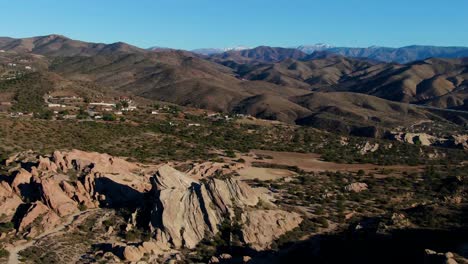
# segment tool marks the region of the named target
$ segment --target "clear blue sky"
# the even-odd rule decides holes
[[[159,46],[186,49],[209,47],[227,47],[239,45],[256,46],[260,45],[283,46],[292,46],[322,42],[340,46],[367,46],[374,45],[395,47],[414,44],[460,46],[468,46],[468,0],[390,0],[253,0],[0,0],[0,36],[25,37],[57,33],[73,38],[87,41],[108,43],[122,41],[142,47]]]

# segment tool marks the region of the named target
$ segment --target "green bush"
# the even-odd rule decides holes
[[[103,115],[103,120],[106,121],[115,121],[117,119],[115,115],[110,113],[107,113]]]
[[[0,248],[0,258],[8,258],[10,254],[6,249],[2,248]]]

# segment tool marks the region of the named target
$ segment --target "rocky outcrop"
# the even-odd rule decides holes
[[[242,214],[243,225],[242,234],[243,238],[246,243],[251,244],[253,249],[260,250],[267,248],[271,245],[271,242],[277,239],[282,235],[291,230],[299,226],[302,221],[302,219],[300,215],[294,212],[288,212],[280,210],[251,210],[253,211],[248,211]]]
[[[468,150],[468,135],[464,134],[458,135],[453,135],[446,137],[438,137],[424,133],[412,133],[396,132],[388,134],[388,138],[394,140],[411,144],[418,144],[424,146],[439,146],[451,148],[457,148],[461,149]]]
[[[123,255],[126,261],[127,260],[133,262],[139,261],[142,258],[144,254],[144,252],[137,247],[133,246],[128,246],[124,248]]]
[[[302,220],[299,215],[292,213],[287,213],[278,209],[258,211],[254,208],[260,201],[260,194],[246,184],[235,179],[211,179],[205,182],[199,182],[167,166],[163,166],[158,171],[153,179],[154,201],[154,206],[151,217],[151,224],[154,228],[158,240],[164,240],[177,248],[184,247],[193,248],[208,234],[216,234],[221,223],[225,218],[236,219],[236,212],[241,212],[241,220],[244,226],[244,234],[250,244],[259,249],[267,248],[276,237],[296,227]],[[258,235],[259,231],[265,234]],[[261,223],[268,219],[267,223]]]
[[[60,224],[61,220],[59,216],[55,212],[51,211],[48,207],[41,202],[34,202],[31,206],[21,220],[18,227],[18,232],[26,232],[28,237],[34,237],[40,234],[46,230],[51,229]]]
[[[379,148],[379,144],[377,143],[374,144],[369,142],[366,142],[364,146],[360,147],[359,150],[361,155],[364,155],[370,152],[371,153],[377,151]]]
[[[463,150],[468,150],[468,135],[464,134],[465,135],[453,135],[452,137],[454,146],[460,148],[465,149]]]
[[[16,194],[15,194],[10,186],[5,182],[1,182],[0,185],[0,215],[4,215],[2,216],[6,219],[0,219],[0,220],[5,221],[10,221],[13,216],[15,213],[18,207],[22,202],[21,198]]]
[[[355,182],[357,183],[352,183],[346,186],[345,187],[345,191],[350,192],[359,192],[364,191],[368,189],[368,185],[365,183]]]
[[[62,189],[57,182],[49,178],[47,179],[40,179],[38,183],[36,183],[40,186],[41,196],[42,200],[47,206],[53,210],[61,217],[63,217],[74,213],[78,211],[77,207],[77,203],[70,198]]]
[[[429,146],[435,142],[436,138],[432,136],[425,133],[394,133],[393,135],[396,140],[398,141],[407,143],[412,144],[419,144],[423,146]]]
[[[195,165],[190,173],[186,174],[176,170],[168,165],[141,165],[105,154],[91,153],[74,150],[69,152],[56,151],[50,156],[36,156],[28,158],[28,166],[15,168],[9,181],[0,181],[0,208],[10,218],[15,214],[18,232],[30,237],[34,237],[60,224],[63,218],[77,213],[81,210],[100,207],[121,208],[130,208],[134,209],[128,228],[130,232],[137,224],[140,212],[144,214],[152,235],[153,242],[120,246],[120,256],[129,261],[139,261],[144,254],[157,254],[174,248],[179,249],[183,247],[194,248],[203,238],[217,234],[223,221],[235,222],[242,226],[242,239],[256,249],[260,250],[268,248],[274,240],[286,232],[298,226],[302,219],[297,213],[283,211],[270,203],[273,198],[249,186],[244,182],[226,176],[221,179],[213,177],[223,173],[232,173],[236,169],[225,164],[206,163]],[[259,203],[268,205],[262,209],[256,208]],[[23,208],[23,213],[17,213],[19,207]],[[28,203],[23,203],[21,197],[25,198]],[[19,157],[15,157],[11,162],[16,162]],[[35,194],[26,197],[25,193]]]
[[[21,190],[22,185],[27,185],[30,183],[33,176],[31,173],[22,168],[20,168],[17,172],[17,174],[15,175],[13,180],[11,184],[12,189],[17,193],[17,194],[22,195]]]
[[[228,175],[233,173],[245,167],[245,165],[240,163],[229,164],[225,163],[211,162],[204,162],[202,163],[194,164],[193,168],[186,173],[190,176],[197,179],[212,177],[218,175]]]

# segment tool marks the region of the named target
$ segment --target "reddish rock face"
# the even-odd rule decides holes
[[[17,208],[22,202],[21,198],[15,193],[13,191],[11,187],[5,182],[1,182],[0,185],[0,212],[6,216],[6,220],[11,220],[17,209]]]
[[[56,213],[52,211],[45,205],[41,202],[34,202],[31,206],[26,213],[22,219],[19,225],[18,231],[28,231],[27,237],[34,237],[39,235],[43,232],[51,229],[55,227],[61,223],[61,219]]]
[[[61,217],[63,217],[74,213],[78,211],[77,203],[70,198],[59,185],[59,183],[51,179],[41,179],[39,184],[41,192],[42,199],[46,205],[57,213]]]
[[[247,243],[260,250],[268,248],[273,240],[288,231],[298,226],[302,219],[298,214],[280,210],[268,202],[272,198],[253,189],[243,182],[232,178],[224,179],[209,178],[202,181],[198,179],[208,177],[219,172],[224,173],[235,170],[218,163],[199,163],[188,175],[176,170],[168,165],[141,165],[105,154],[91,153],[74,150],[69,152],[55,151],[51,157],[36,156],[29,159],[32,163],[37,165],[30,168],[18,168],[10,185],[7,181],[0,182],[0,207],[10,218],[22,203],[21,196],[29,192],[36,194],[28,197],[30,203],[24,204],[26,211],[19,221],[18,230],[29,237],[34,237],[57,226],[68,216],[80,213],[78,208],[123,207],[131,204],[132,208],[137,207],[129,227],[135,226],[138,212],[145,209],[141,204],[150,204],[152,208],[147,212],[150,216],[150,227],[156,242],[147,242],[138,246],[132,245],[123,248],[124,259],[131,261],[139,261],[145,253],[155,254],[174,248],[178,249],[182,247],[194,248],[207,234],[217,234],[219,225],[227,218],[240,222],[245,227],[242,231]],[[270,204],[271,210],[257,209],[256,205],[261,201]]]

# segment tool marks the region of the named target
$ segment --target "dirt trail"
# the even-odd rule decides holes
[[[35,242],[47,236],[52,235],[61,231],[74,222],[80,216],[92,211],[93,210],[86,210],[88,211],[84,211],[73,214],[67,217],[66,221],[53,229],[47,231],[43,233],[37,237],[26,243],[18,245],[15,245],[5,248],[9,251],[10,255],[8,260],[8,264],[17,264],[21,263],[19,259],[19,252],[29,247],[34,245]]]

